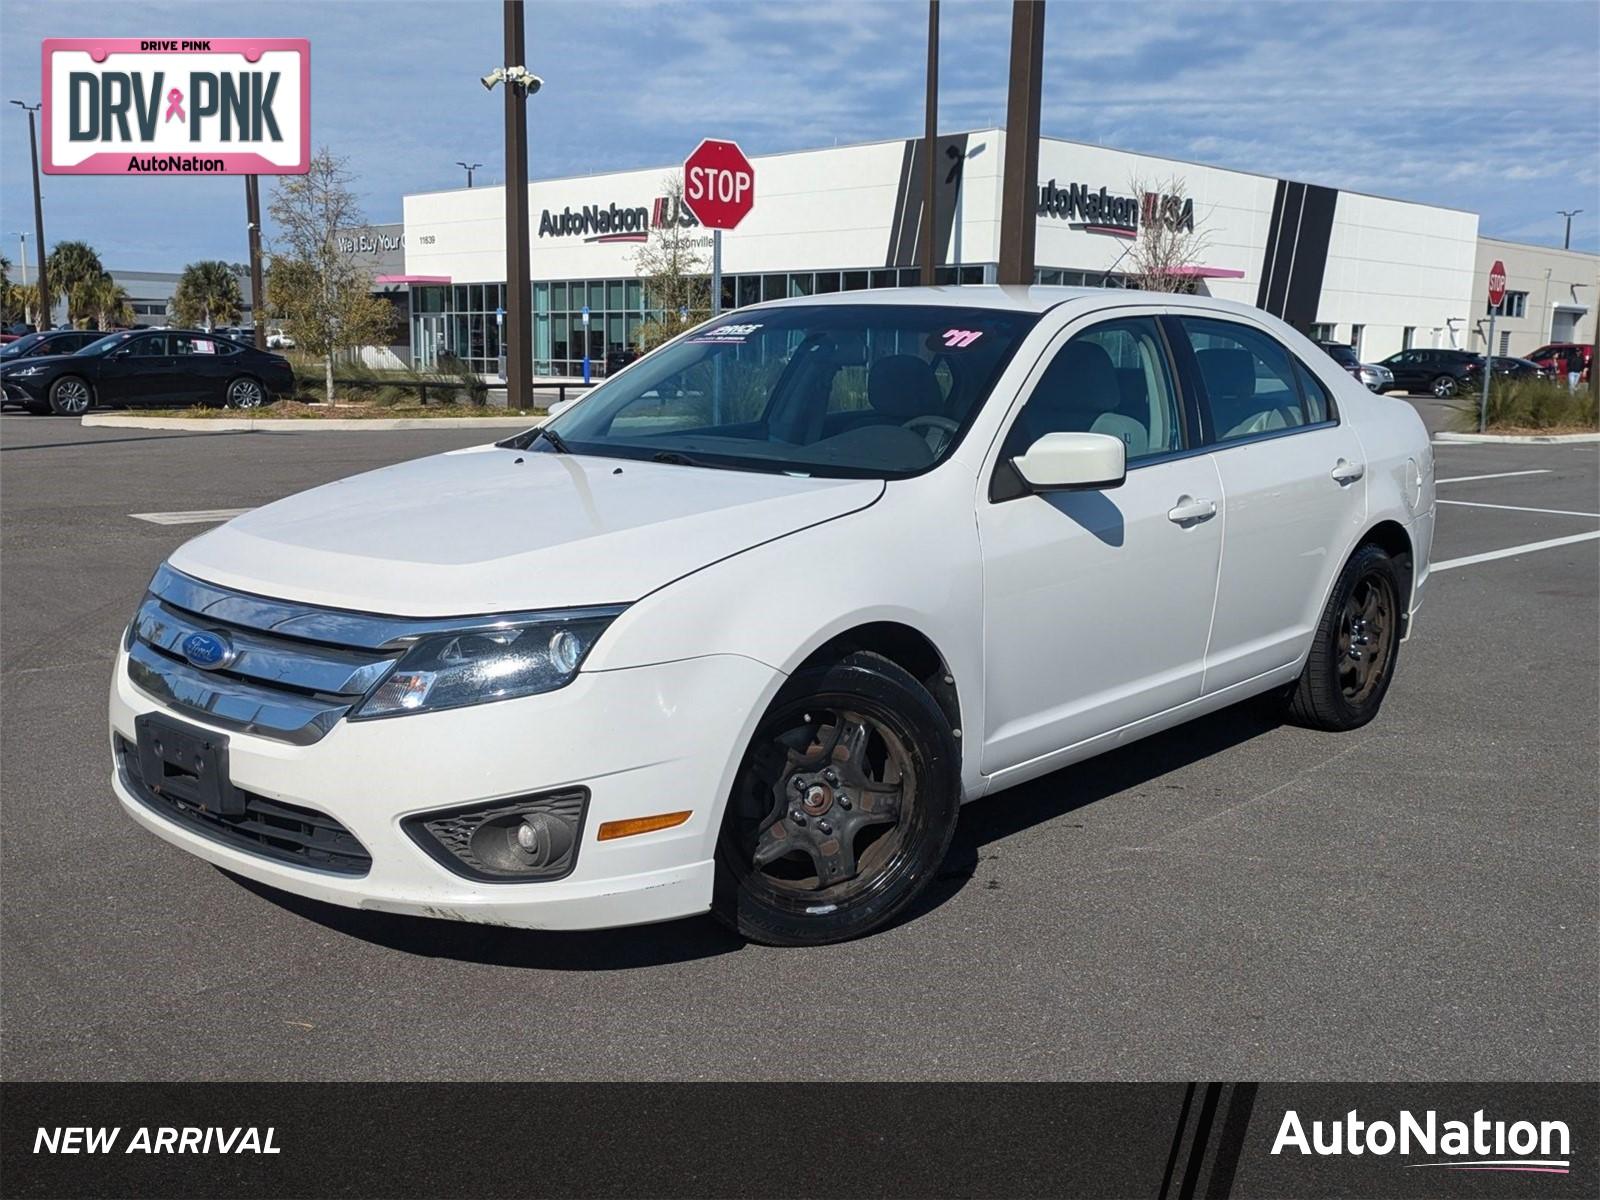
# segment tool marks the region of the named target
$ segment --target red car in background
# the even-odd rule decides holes
[[[1530,352],[1526,357],[1540,366],[1549,370],[1559,379],[1565,380],[1570,372],[1577,371],[1582,381],[1587,381],[1592,367],[1593,345],[1577,343],[1552,343]]]

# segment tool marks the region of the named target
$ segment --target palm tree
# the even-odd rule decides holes
[[[73,299],[74,290],[83,284],[90,283],[107,274],[96,252],[87,243],[79,241],[58,242],[48,255],[48,276],[54,293],[48,300],[47,311],[43,313],[40,324],[42,328],[48,325],[50,317],[48,307],[53,307],[55,296],[65,293],[68,299],[68,320],[70,324],[82,315]]]
[[[132,324],[134,316],[126,290],[106,273],[95,280],[79,284],[71,296],[72,307],[84,317],[92,317],[98,329],[104,331],[115,325]]]
[[[189,264],[181,276],[173,297],[173,306],[178,322],[185,325],[201,325],[209,331],[216,323],[233,324],[239,320],[242,309],[242,296],[237,277],[227,263],[215,259]]]

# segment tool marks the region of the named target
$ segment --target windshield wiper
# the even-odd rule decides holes
[[[663,463],[695,467],[704,467],[708,465],[702,461],[675,450],[660,450],[651,455],[651,461]]]
[[[569,454],[573,452],[561,436],[546,426],[540,426],[536,432],[533,441],[541,438],[549,443],[555,452],[563,454]]]

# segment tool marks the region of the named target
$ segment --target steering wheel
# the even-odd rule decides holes
[[[927,428],[930,432],[922,434],[933,454],[937,455],[957,432],[959,427],[956,421],[937,415],[919,415],[902,423],[902,428],[915,433]],[[932,436],[932,430],[944,431],[942,437]]]

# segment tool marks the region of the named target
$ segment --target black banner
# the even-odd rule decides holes
[[[856,1197],[1149,1197],[1162,1200],[1226,1197],[1560,1197],[1597,1195],[1600,1089],[1593,1085],[1284,1085],[1178,1084],[1026,1084],[170,1085],[6,1084],[0,1090],[0,1190],[5,1196],[322,1197]]]

